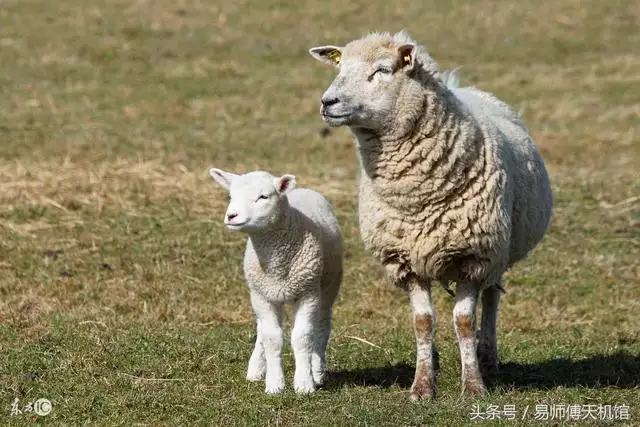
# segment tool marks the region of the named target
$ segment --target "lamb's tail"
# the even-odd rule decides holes
[[[446,70],[441,73],[441,78],[443,82],[448,89],[455,89],[459,87],[459,78],[457,74],[458,68],[451,70]]]

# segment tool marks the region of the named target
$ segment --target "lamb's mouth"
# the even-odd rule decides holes
[[[249,222],[247,221],[243,221],[245,222],[233,223],[228,223],[226,224],[228,228],[233,229],[237,229],[241,228],[247,224]]]

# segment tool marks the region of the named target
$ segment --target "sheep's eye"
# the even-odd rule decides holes
[[[265,200],[269,198],[267,195],[262,194],[262,196],[261,194],[258,198],[258,200]]]
[[[370,82],[377,73],[387,74],[391,74],[393,70],[391,68],[387,67],[378,67],[369,77],[368,79]]]

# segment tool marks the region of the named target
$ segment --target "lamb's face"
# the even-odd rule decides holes
[[[212,178],[229,192],[230,198],[229,204],[223,221],[229,229],[249,233],[253,233],[268,230],[277,222],[281,214],[284,194],[295,187],[295,176],[287,175],[277,178],[266,172],[257,171],[239,175],[212,168],[209,173]]]
[[[365,40],[357,40],[348,44],[344,48],[333,46],[323,46],[310,49],[310,54],[320,61],[335,66],[339,71],[337,76],[322,97],[321,113],[324,121],[331,126],[345,125],[375,130],[391,124],[394,108],[404,86],[409,80],[408,72],[413,68],[415,44],[398,44],[382,39]]]

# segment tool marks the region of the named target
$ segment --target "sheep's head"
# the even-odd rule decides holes
[[[230,198],[229,204],[225,215],[224,222],[229,229],[251,233],[267,230],[278,222],[287,203],[285,194],[296,187],[295,176],[287,174],[277,178],[266,172],[256,171],[241,175],[228,172],[212,167],[209,172],[212,179],[229,192]]]
[[[327,46],[315,47],[309,50],[310,55],[324,63],[330,64],[338,69],[338,75],[322,96],[321,114],[325,122],[331,126],[345,125],[375,130],[390,124],[398,98],[408,89],[408,84],[419,88],[419,83],[412,79],[412,74],[417,66],[417,46],[404,31],[394,35],[386,33],[369,35],[349,43],[345,47]]]

